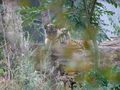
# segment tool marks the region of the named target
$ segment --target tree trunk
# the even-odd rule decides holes
[[[4,9],[1,13],[1,27],[3,28],[0,28],[0,32],[2,32],[4,39],[4,59],[6,60],[7,68],[8,71],[7,72],[6,79],[10,80],[12,77],[12,72],[11,74],[12,69],[11,66],[13,62],[12,63],[13,59],[13,56],[19,53],[19,54],[23,54],[21,53],[22,51],[23,42],[22,44],[23,39],[23,35],[21,31],[20,33],[21,27],[22,29],[21,24],[22,22],[20,21],[22,21],[19,14],[17,13],[15,13],[15,11],[18,7],[18,5],[16,1],[10,0],[3,0],[3,9]]]

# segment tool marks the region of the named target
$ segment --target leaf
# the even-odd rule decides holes
[[[74,77],[75,81],[79,83],[82,83],[84,80],[84,75],[78,75]]]
[[[110,4],[111,4],[115,7],[117,8],[118,6],[117,2],[116,2],[113,0],[105,0]]]
[[[97,2],[96,5],[100,7],[104,8],[104,5],[101,3]]]
[[[4,70],[2,69],[0,69],[0,75],[3,75],[4,74]]]
[[[40,6],[39,7],[35,7],[29,8],[31,7],[25,7],[20,10],[17,10],[22,14],[23,13],[24,14],[25,13],[26,14],[34,12],[34,13],[45,9],[44,7]]]
[[[22,24],[23,26],[27,25],[31,23],[33,19],[35,19],[37,15],[33,14],[34,15],[30,15],[27,19],[26,17]]]
[[[113,73],[115,73],[119,72],[119,68],[118,65],[115,65],[112,70]]]

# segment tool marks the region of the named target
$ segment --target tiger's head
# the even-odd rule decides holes
[[[58,31],[56,25],[52,24],[48,24],[44,26],[47,37],[49,38],[53,37],[51,38],[56,37],[57,37],[57,33]]]

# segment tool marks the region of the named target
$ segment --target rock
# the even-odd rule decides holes
[[[100,55],[100,63],[103,65],[118,65],[120,69],[120,37],[115,37],[117,38],[114,38],[110,41],[105,41],[101,43],[100,43],[99,47]]]

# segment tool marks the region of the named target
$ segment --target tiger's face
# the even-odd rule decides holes
[[[54,43],[58,43],[63,45],[63,44],[67,43],[67,42],[70,38],[69,32],[66,28],[62,28],[60,29],[55,26],[57,25],[52,24],[48,24],[44,26],[46,34],[46,36],[45,43],[48,44],[51,42]]]
[[[45,28],[47,37],[57,37],[57,29],[55,25],[53,24],[49,24],[45,25]]]

